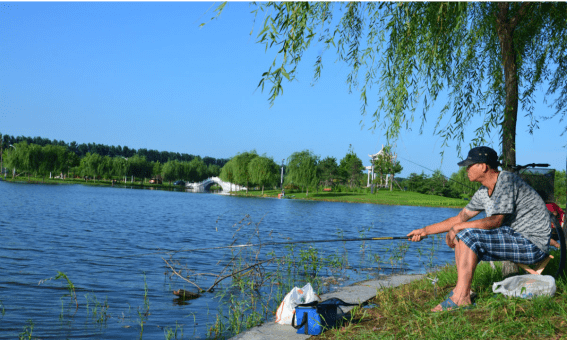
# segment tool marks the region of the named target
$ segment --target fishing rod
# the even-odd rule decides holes
[[[207,250],[225,249],[234,248],[241,248],[259,246],[285,245],[294,244],[316,243],[339,242],[364,241],[394,240],[407,240],[411,239],[407,236],[402,236],[398,237],[379,237],[357,238],[345,238],[341,239],[321,240],[290,241],[278,242],[269,242],[253,244],[249,243],[237,245],[223,246],[203,248],[189,249],[183,249],[175,252],[189,252]],[[422,236],[421,239],[427,238],[427,236]]]
[[[175,250],[169,251],[163,250],[149,253],[128,255],[122,256],[119,258],[124,258],[145,256],[163,254],[172,254],[182,252],[194,252],[207,250],[228,249],[262,246],[283,245],[296,244],[317,243],[340,242],[363,241],[393,240],[409,240],[410,238],[406,236],[398,236],[396,237],[379,237],[357,238],[349,238],[325,240],[313,240],[295,241],[273,242],[258,243],[254,244],[249,243],[237,245],[224,246],[200,248]],[[427,236],[422,236],[421,239],[427,238]]]

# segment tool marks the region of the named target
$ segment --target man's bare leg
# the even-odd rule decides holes
[[[453,291],[453,295],[450,299],[459,306],[462,306],[471,304],[470,293],[472,280],[478,260],[477,255],[461,241],[459,239],[455,247],[455,259],[457,267],[458,276],[457,285]],[[432,311],[440,311],[443,309],[441,305],[437,305]]]

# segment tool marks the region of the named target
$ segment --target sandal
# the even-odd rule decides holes
[[[451,311],[459,309],[465,310],[470,309],[476,306],[475,304],[472,304],[464,306],[459,306],[449,298],[444,301],[440,303],[441,308],[442,306],[442,311]]]

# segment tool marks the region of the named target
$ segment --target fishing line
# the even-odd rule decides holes
[[[441,175],[447,179],[463,186],[472,190],[478,190],[474,188],[464,184],[449,177],[448,177],[442,173],[440,173]],[[403,157],[399,156],[399,158],[405,159],[404,160],[421,167],[430,171],[434,173],[435,171],[436,170],[432,170],[426,167],[409,160]]]
[[[442,176],[449,180],[461,185],[462,186],[471,190],[475,191],[478,190],[474,188],[457,181],[451,178],[446,176],[442,173],[441,174]],[[398,157],[418,166],[428,170],[434,173],[435,171],[425,167],[419,164],[409,160],[403,157],[399,156]],[[406,153],[410,154],[409,153],[402,138],[400,138],[402,142],[404,148],[406,152]]]

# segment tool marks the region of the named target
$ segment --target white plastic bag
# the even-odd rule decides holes
[[[522,275],[510,277],[502,281],[493,283],[493,293],[501,293],[506,296],[525,298],[530,299],[537,296],[553,296],[556,291],[555,279],[551,276],[547,275],[538,275],[529,274],[525,275]]]
[[[321,301],[321,299],[314,291],[309,282],[303,288],[294,287],[284,298],[284,299],[278,308],[276,314],[276,323],[283,325],[291,325],[294,314],[295,308],[298,304],[302,304],[311,302],[316,301]]]

